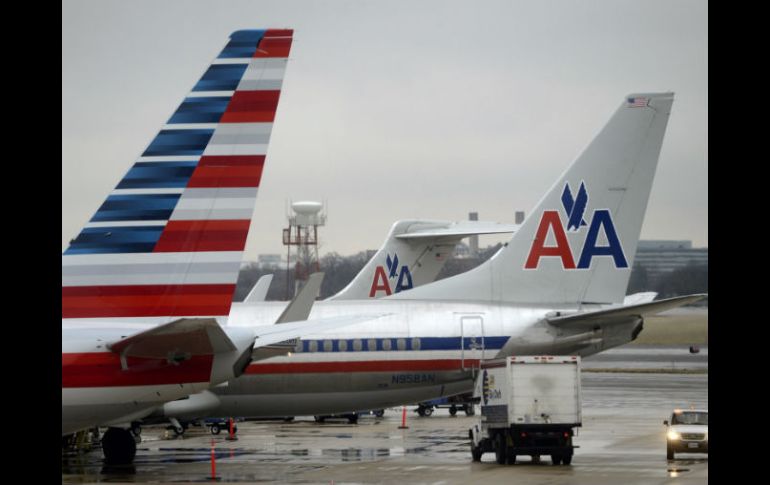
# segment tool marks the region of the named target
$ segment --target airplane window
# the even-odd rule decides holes
[[[318,342],[314,340],[310,340],[308,343],[308,351],[311,352],[316,352],[318,348]]]
[[[326,352],[331,352],[333,348],[333,344],[332,340],[324,340],[323,343],[323,350]]]
[[[342,352],[347,351],[347,340],[339,340],[338,343],[338,350]]]
[[[401,351],[406,350],[406,343],[405,339],[401,338],[400,337],[397,341],[397,349]]]
[[[368,342],[368,350],[371,351],[376,351],[377,349],[377,343],[376,339],[369,339]]]
[[[392,350],[391,349],[391,339],[383,339],[382,342],[382,349],[386,351]]]
[[[412,350],[420,350],[420,347],[421,343],[419,338],[413,338],[412,341]]]
[[[357,339],[353,340],[353,347],[354,351],[361,351],[362,349],[362,342],[360,339]]]

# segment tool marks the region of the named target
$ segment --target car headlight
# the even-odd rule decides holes
[[[667,432],[667,438],[670,440],[679,440],[681,439],[681,435],[677,431],[671,430]]]

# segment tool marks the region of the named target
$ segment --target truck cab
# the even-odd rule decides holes
[[[708,454],[708,410],[698,409],[683,410],[681,409],[675,409],[672,413],[670,421],[666,420],[662,423],[667,426],[667,459],[672,460],[675,458],[675,453],[704,453]]]

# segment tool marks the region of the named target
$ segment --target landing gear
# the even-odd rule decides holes
[[[136,422],[131,422],[130,432],[133,437],[136,444],[138,444],[142,442],[141,432],[142,432],[141,426],[140,423]]]
[[[109,465],[129,465],[133,462],[136,452],[136,443],[134,437],[130,431],[125,429],[110,427],[104,434],[102,440],[102,448],[105,459],[105,463]]]
[[[172,429],[177,437],[182,436],[185,432],[187,428],[187,424],[181,424],[177,419],[173,417],[169,419],[171,426],[167,427]]]

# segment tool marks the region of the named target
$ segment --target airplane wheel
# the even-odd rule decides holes
[[[106,463],[110,465],[127,465],[133,463],[136,452],[136,443],[134,437],[131,432],[125,429],[111,427],[104,434],[102,441],[102,448]]]

